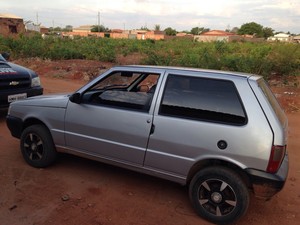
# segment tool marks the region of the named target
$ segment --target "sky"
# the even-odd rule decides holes
[[[161,31],[170,26],[178,31],[189,31],[194,27],[203,27],[211,29],[223,30],[241,26],[246,23],[253,22],[260,24],[264,27],[270,27],[276,31],[288,32],[296,34],[300,34],[300,0],[205,0],[133,0],[29,0],[0,0],[0,14],[8,13],[21,17],[26,21],[31,21],[47,27],[65,27],[69,25],[76,27],[83,25],[96,25],[99,23],[110,29],[138,29],[145,26],[149,29],[154,29],[155,25],[160,25]]]

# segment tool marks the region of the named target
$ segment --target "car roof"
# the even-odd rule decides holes
[[[258,76],[258,75],[240,72],[227,71],[219,70],[215,70],[196,68],[183,67],[167,66],[161,66],[143,65],[126,65],[122,66],[117,66],[113,68],[120,69],[124,69],[128,68],[133,69],[142,69],[140,70],[147,69],[155,69],[168,71],[172,71],[172,70],[177,72],[179,71],[198,72],[210,74],[216,74],[242,77],[244,78],[248,78],[252,76]]]

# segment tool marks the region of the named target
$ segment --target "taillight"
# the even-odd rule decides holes
[[[267,172],[272,173],[276,173],[278,170],[281,164],[286,152],[286,146],[273,146],[271,150],[271,152],[269,162],[267,168]]]

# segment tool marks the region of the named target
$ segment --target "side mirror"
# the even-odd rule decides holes
[[[75,93],[73,94],[69,97],[69,100],[74,103],[79,104],[81,103],[81,94],[79,93]]]

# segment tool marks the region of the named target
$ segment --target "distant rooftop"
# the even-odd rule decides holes
[[[201,35],[214,36],[231,36],[236,34],[233,33],[220,30],[213,30],[206,32],[201,34]]]
[[[90,30],[94,27],[96,26],[93,25],[82,25],[80,26],[72,29],[75,30]]]
[[[285,33],[279,33],[273,36],[276,37],[280,37],[281,38],[290,37],[290,35]]]
[[[9,18],[18,19],[22,19],[22,18],[17,16],[13,14],[4,14],[0,13],[0,18]]]

